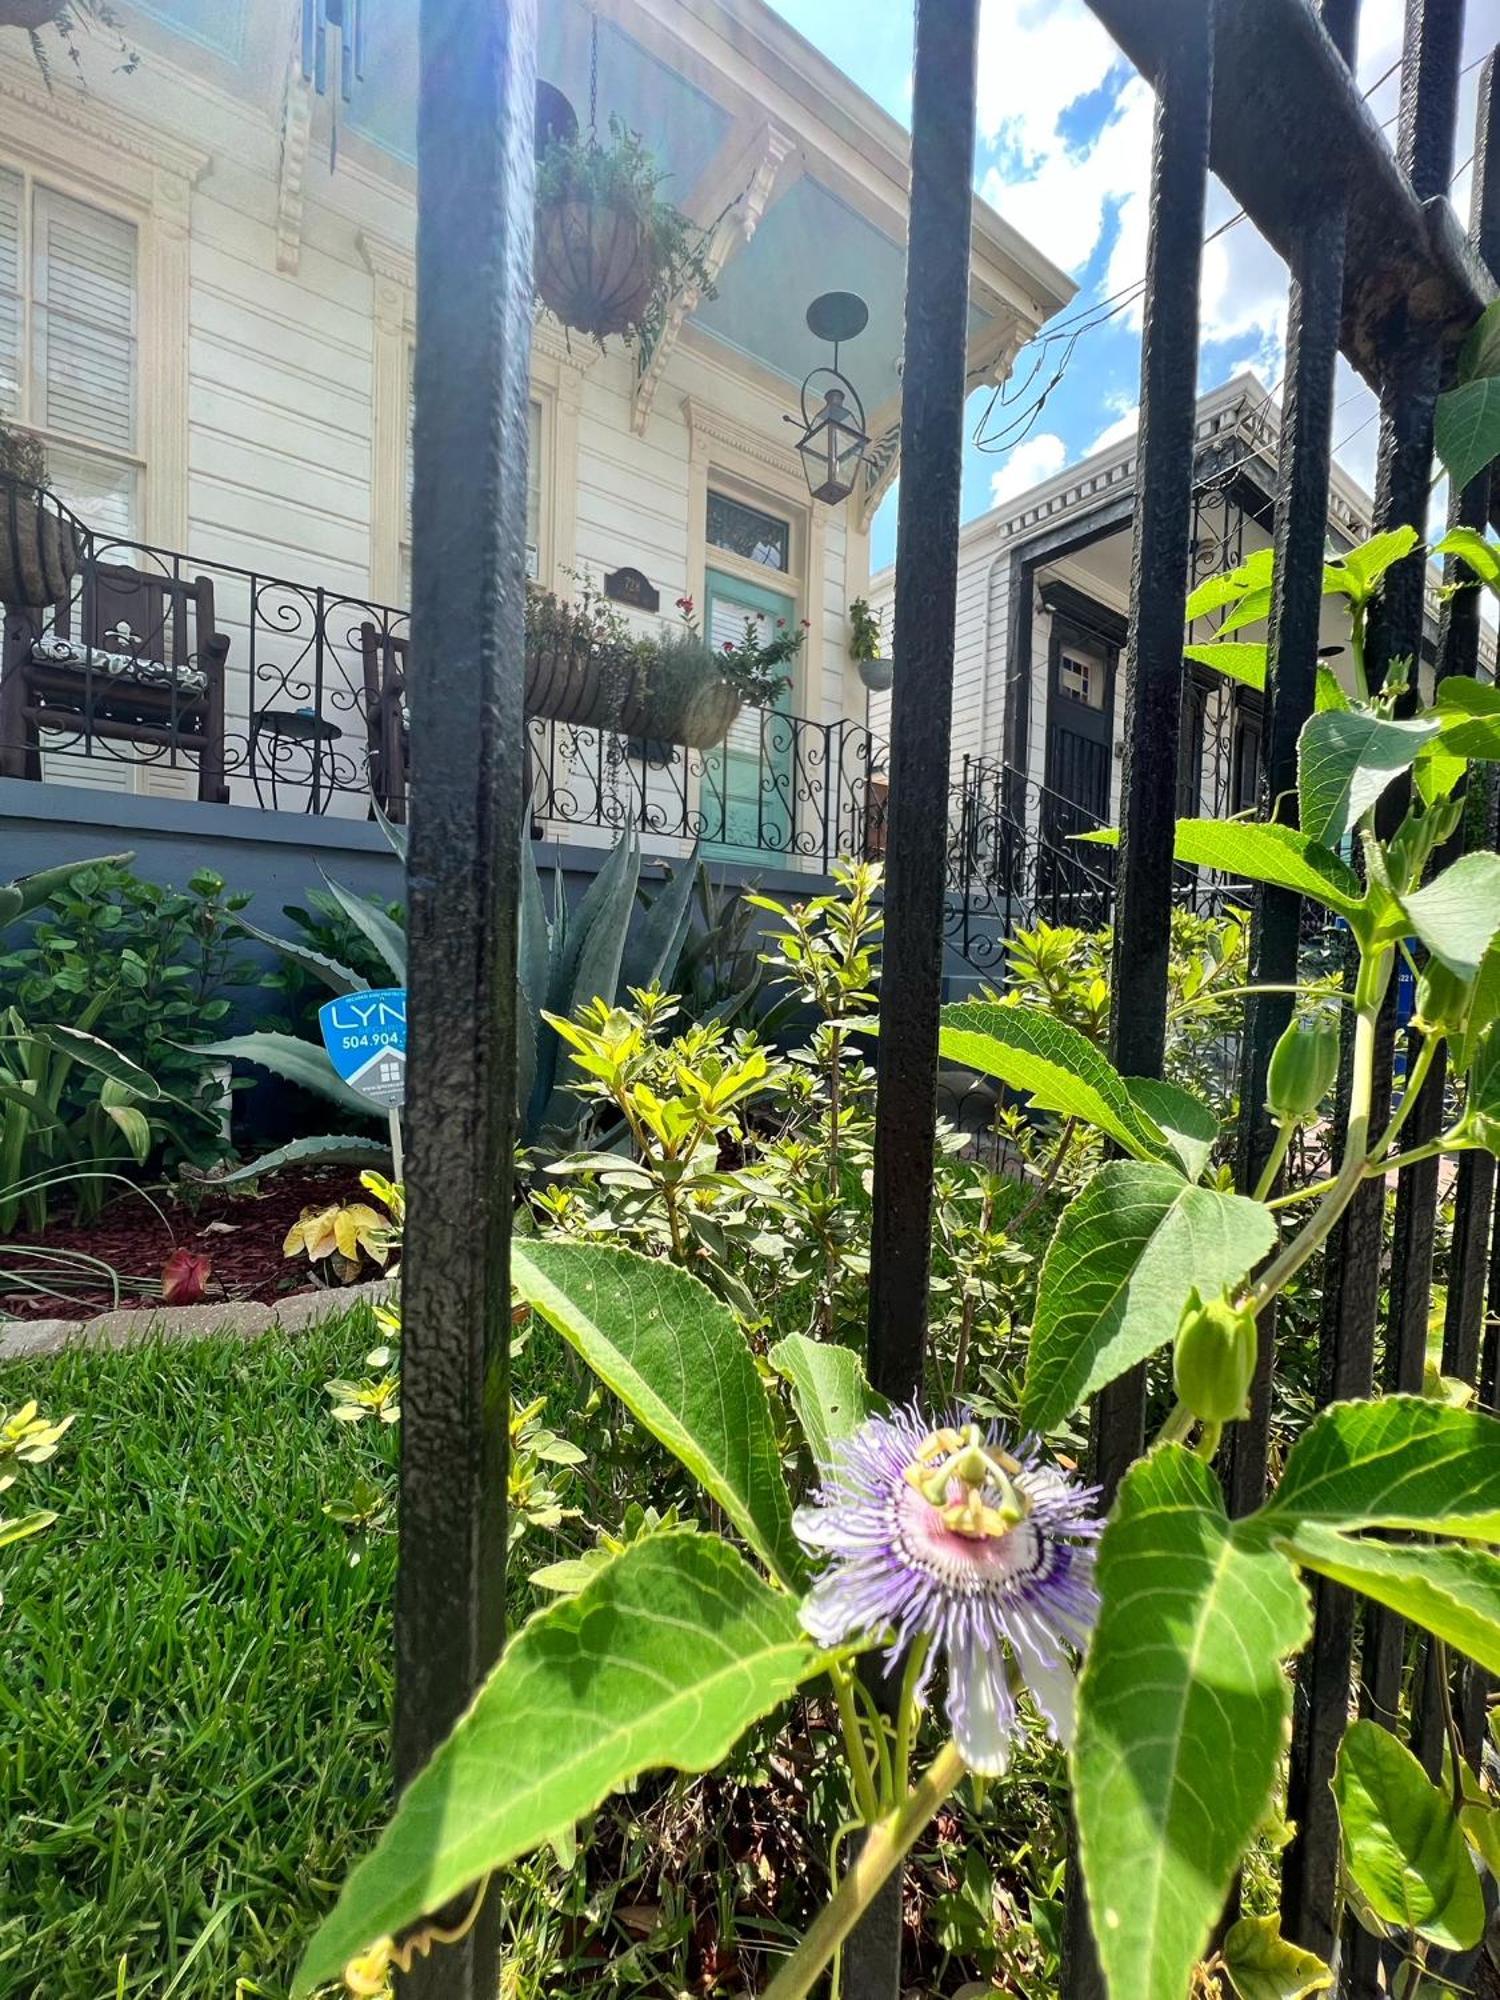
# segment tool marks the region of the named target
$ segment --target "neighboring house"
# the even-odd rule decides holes
[[[1066,844],[1070,835],[1117,819],[1120,802],[1124,695],[1123,675],[1136,491],[1136,440],[1128,437],[965,525],[960,542],[953,745],[955,791],[964,799],[965,823],[955,828],[954,877],[971,905],[1019,898],[1022,913],[1103,915],[1096,885],[1107,881],[1107,856]],[[1245,373],[1199,400],[1189,584],[1196,583],[1271,545],[1280,408],[1256,377]],[[1262,695],[1191,662],[1185,671],[1177,808],[1182,815],[1227,816],[1255,806],[1260,779]],[[1370,500],[1337,466],[1329,483],[1329,548],[1345,549],[1369,532]],[[1342,600],[1328,599],[1322,620],[1328,660],[1335,673],[1348,677]],[[872,580],[871,603],[889,639],[893,615],[893,577],[888,569]],[[890,696],[870,697],[871,728],[887,730]],[[1184,633],[1185,644],[1211,639],[1211,618]],[[1263,639],[1263,625],[1235,636]]]
[[[410,565],[410,456],[414,306],[416,0],[367,5],[368,56],[346,105],[303,75],[302,0],[118,0],[139,69],[112,74],[101,42],[85,43],[85,90],[64,73],[49,95],[19,33],[0,32],[0,413],[45,439],[51,486],[95,535],[100,629],[51,620],[55,673],[84,642],[130,661],[149,627],[170,671],[224,637],[224,770],[202,786],[196,755],[167,740],[154,747],[91,730],[0,746],[0,772],[93,791],[92,825],[111,823],[100,795],[131,796],[129,845],[149,826],[188,840],[201,795],[348,822],[347,843],[366,839],[366,653],[404,636]],[[759,617],[809,621],[785,715],[743,714],[725,750],[701,754],[533,724],[538,816],[546,834],[598,846],[632,816],[662,854],[682,853],[695,834],[720,858],[815,868],[865,836],[872,773],[884,764],[865,727],[866,694],[848,657],[847,604],[867,589],[869,519],[896,472],[908,150],[904,131],[759,0],[600,0],[596,121],[620,116],[669,169],[671,198],[707,228],[717,297],[684,300],[649,353],[596,345],[541,315],[535,331],[527,558],[534,578],[563,594],[622,569],[640,572],[658,609],[625,612],[638,630],[691,594],[711,638]],[[837,509],[810,500],[788,423],[802,377],[828,354],[804,324],[809,302],[832,288],[861,294],[870,325],[841,355],[865,402],[872,441],[855,494]],[[969,356],[973,384],[1003,380],[1019,345],[1072,294],[1071,282],[992,211],[975,202]],[[549,0],[540,10],[540,71],[589,122],[592,9],[581,0]],[[5,814],[58,822],[70,795],[33,800],[0,783]]]

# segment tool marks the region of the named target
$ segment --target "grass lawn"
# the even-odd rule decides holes
[[[298,1946],[386,1812],[394,1536],[379,1537],[358,1568],[321,1508],[380,1453],[395,1461],[396,1439],[366,1423],[353,1432],[331,1421],[322,1383],[356,1365],[373,1338],[364,1312],[293,1340],[222,1341],[71,1354],[0,1370],[0,1407],[37,1397],[48,1416],[79,1413],[53,1462],[24,1475],[7,1511],[46,1504],[61,1516],[52,1530],[0,1555],[0,1996],[46,2000],[208,2000],[284,1994]]]

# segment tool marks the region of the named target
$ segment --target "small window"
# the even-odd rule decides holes
[[[710,545],[783,574],[790,568],[790,529],[786,521],[720,493],[710,491],[708,498],[706,534]]]
[[[1059,690],[1063,697],[1095,710],[1101,710],[1104,705],[1105,664],[1101,659],[1080,649],[1064,646],[1059,655],[1058,678]]]

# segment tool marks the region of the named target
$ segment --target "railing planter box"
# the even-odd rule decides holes
[[[73,529],[40,488],[7,479],[0,483],[0,603],[9,608],[39,610],[65,598],[78,564],[78,541]],[[0,0],[0,20],[4,17],[5,0]]]
[[[629,737],[707,750],[721,743],[744,703],[741,690],[716,670],[714,655],[691,633],[655,641],[602,638],[586,617],[542,593],[536,593],[528,608],[525,699],[528,714],[580,728],[601,729]]]

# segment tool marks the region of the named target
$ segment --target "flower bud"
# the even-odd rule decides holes
[[[1174,1353],[1174,1380],[1180,1401],[1202,1422],[1220,1424],[1243,1417],[1256,1363],[1259,1336],[1253,1312],[1235,1306],[1227,1293],[1205,1305],[1195,1289],[1190,1295],[1177,1335]]]
[[[1412,1025],[1425,1034],[1440,1034],[1455,1036],[1461,1034],[1468,1016],[1473,990],[1473,980],[1461,978],[1433,956],[1423,968],[1418,979]]]
[[[1324,1013],[1296,1016],[1276,1043],[1268,1065],[1266,1105],[1272,1117],[1280,1123],[1296,1122],[1316,1112],[1338,1075],[1339,1037],[1337,1022]]]

